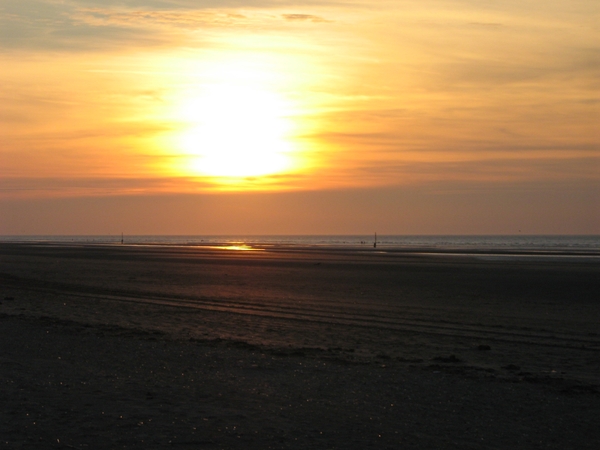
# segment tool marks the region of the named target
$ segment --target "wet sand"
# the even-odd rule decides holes
[[[285,448],[596,448],[600,440],[600,300],[600,258],[527,256],[522,257],[289,248],[247,252],[199,248],[17,244],[0,244],[0,443],[7,448],[56,447],[89,448]]]

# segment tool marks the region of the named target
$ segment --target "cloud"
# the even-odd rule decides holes
[[[278,8],[293,7],[298,5],[298,1],[290,0],[180,0],[76,0],[77,5],[97,7],[116,7],[134,9],[163,10],[198,10],[221,9],[244,9],[267,8]],[[348,6],[354,3],[342,0],[303,0],[301,4],[314,6],[333,5]]]
[[[248,25],[257,22],[254,18],[243,14],[236,14],[228,12],[200,11],[122,10],[116,10],[104,8],[90,8],[88,9],[80,9],[74,16],[80,21],[91,26],[101,27],[105,26],[142,27],[164,26],[188,28],[193,29],[203,27],[235,26]]]
[[[578,185],[598,191],[597,176],[597,169],[600,165],[600,157],[591,156],[587,157],[558,158],[495,158],[465,161],[439,160],[404,161],[398,160],[375,161],[368,160],[354,166],[335,165],[327,171],[328,187],[347,188],[382,186],[396,186],[413,187],[434,186],[443,183],[451,183],[457,189],[496,189],[518,184],[526,184],[542,186],[558,183]]]
[[[303,190],[306,183],[306,175],[282,173],[258,177],[248,177],[236,180],[235,185],[229,186],[222,184],[223,180],[218,177],[202,176],[115,176],[68,176],[64,177],[48,176],[4,176],[0,178],[0,198],[39,198],[62,197],[84,197],[138,195],[173,193],[223,192],[232,190],[252,192],[267,189],[281,191]]]
[[[505,25],[501,23],[493,22],[471,22],[467,25],[475,27],[479,27],[491,29],[496,29],[505,27]]]
[[[81,20],[77,3],[71,4],[61,4],[37,0],[16,1],[12,0],[6,0],[0,13],[0,48],[7,50],[18,49],[46,51],[51,50],[83,50],[104,49],[108,46],[122,45],[126,43],[134,42],[138,45],[156,44],[161,41],[160,37],[148,32],[130,27],[107,24],[101,26],[93,25]]]
[[[215,181],[208,178],[165,176],[160,177],[148,176],[96,177],[92,176],[56,177],[49,176],[43,177],[1,177],[0,182],[0,198],[17,198],[84,197],[138,195],[143,195],[153,193],[184,193],[203,192],[215,190]],[[248,180],[247,184],[252,185],[252,180]]]
[[[56,175],[55,166],[76,174],[80,167],[105,167],[105,148],[114,149],[117,165],[138,174],[146,162],[125,157],[137,137],[148,137],[144,149],[155,135],[176,133],[177,123],[163,123],[151,115],[174,105],[168,103],[202,88],[202,60],[207,54],[237,57],[278,52],[273,59],[279,59],[282,73],[292,74],[283,90],[304,101],[315,126],[303,137],[323,159],[323,170],[310,178],[272,177],[264,181],[280,187],[355,183],[363,185],[425,180],[443,176],[469,179],[479,176],[495,180],[503,176],[554,177],[563,162],[565,177],[591,177],[598,159],[584,160],[582,153],[598,152],[594,119],[598,114],[600,79],[600,48],[596,29],[580,26],[580,21],[550,18],[546,11],[526,17],[516,4],[501,13],[482,12],[470,2],[462,2],[466,13],[401,2],[385,2],[388,11],[374,6],[363,14],[346,14],[346,8],[359,8],[336,2],[291,2],[271,0],[230,1],[206,0],[3,0],[0,9],[0,49],[30,51],[32,58],[21,53],[2,55],[10,70],[3,74],[0,114],[3,123],[4,173],[17,166],[22,174]],[[145,179],[149,190],[165,187],[148,179],[120,178],[124,185],[91,183],[91,189],[143,189]],[[79,185],[74,181],[66,187],[49,181],[49,188],[73,193]],[[106,52],[99,58],[69,52]],[[558,157],[552,153],[572,153],[580,160]],[[548,165],[538,164],[537,154],[546,154]],[[330,17],[336,19],[333,26],[319,26]],[[201,179],[197,186],[212,186],[210,179]],[[311,54],[304,61],[296,48]],[[156,54],[156,65],[143,65]],[[161,47],[157,52],[144,51],[153,46]],[[184,191],[194,184],[179,184]]]
[[[307,21],[319,23],[322,22],[330,22],[322,17],[314,15],[306,14],[283,14],[282,16],[286,21],[300,22]]]
[[[4,0],[0,12],[0,49],[26,49],[71,51],[113,49],[125,46],[132,48],[170,44],[178,45],[185,41],[187,47],[200,37],[189,35],[190,30],[205,30],[217,27],[226,28],[239,27],[277,28],[281,20],[299,22],[325,22],[325,18],[310,14],[273,14],[269,8],[274,6],[278,11],[287,4],[274,1],[137,1],[106,1],[78,0],[66,3],[47,0]]]

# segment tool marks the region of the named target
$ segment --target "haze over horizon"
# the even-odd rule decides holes
[[[453,0],[354,2],[340,1],[120,0],[3,0],[0,10],[0,224],[0,235],[56,234],[332,234],[472,234],[600,234],[600,4],[594,0],[534,2]]]

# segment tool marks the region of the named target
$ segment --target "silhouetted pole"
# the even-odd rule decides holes
[[[375,231],[374,242],[374,248],[376,248],[377,242],[377,234]]]

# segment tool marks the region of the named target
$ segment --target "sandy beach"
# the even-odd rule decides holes
[[[332,448],[347,449],[384,448],[597,448],[600,442],[600,275],[600,258],[577,256],[459,254],[360,251],[325,248],[273,248],[263,251],[237,251],[192,247],[14,244],[0,243],[0,444],[6,448],[212,448],[235,449]]]

